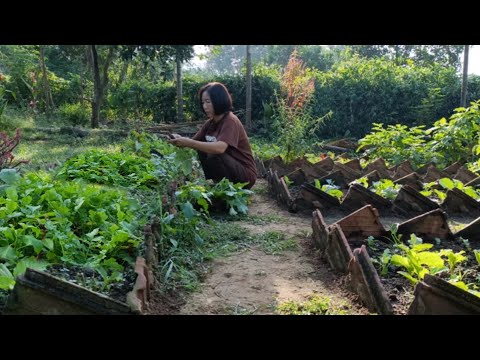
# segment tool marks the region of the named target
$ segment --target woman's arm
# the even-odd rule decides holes
[[[175,139],[169,140],[170,143],[178,147],[188,147],[200,151],[211,154],[221,154],[225,152],[228,147],[228,144],[222,141],[210,142],[203,142],[184,137],[180,137]]]

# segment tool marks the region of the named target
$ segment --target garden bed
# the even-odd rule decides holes
[[[413,305],[415,297],[425,295],[425,291],[414,291],[414,284],[397,272],[405,269],[392,266],[388,257],[399,251],[394,251],[394,242],[405,246],[408,234],[421,234],[424,239],[423,244],[430,242],[433,246],[430,251],[434,252],[443,249],[450,249],[454,255],[466,250],[466,261],[456,263],[456,274],[461,274],[460,280],[467,284],[477,282],[480,277],[480,267],[472,250],[480,248],[478,242],[469,242],[456,235],[476,226],[475,221],[455,234],[451,233],[444,214],[438,209],[403,222],[393,234],[385,230],[379,220],[377,211],[369,205],[328,226],[319,210],[314,211],[312,223],[314,241],[332,268],[343,273],[349,273],[351,279],[350,288],[357,293],[370,310],[382,314],[404,314],[425,311],[432,313],[476,313],[475,306],[465,309],[462,304],[456,304],[449,294],[444,302],[449,304],[440,309],[435,307],[435,303],[430,301],[427,311],[424,305],[418,305],[419,300]],[[432,286],[420,281],[420,287],[440,296],[450,293],[450,284],[446,282],[454,276],[443,271],[436,275],[440,288],[448,290],[429,290]],[[387,255],[388,261],[382,261],[386,249],[391,252]],[[445,263],[454,269],[449,256]],[[457,288],[462,293],[474,296],[463,289]],[[398,236],[403,233],[402,243]]]

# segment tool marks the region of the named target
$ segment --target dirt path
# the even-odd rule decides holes
[[[237,223],[255,233],[273,231],[284,233],[287,238],[292,238],[298,244],[294,250],[285,250],[276,255],[269,255],[258,246],[253,246],[242,252],[214,261],[210,274],[206,278],[199,291],[190,296],[180,310],[180,314],[274,314],[276,305],[288,300],[303,302],[310,296],[315,294],[328,297],[333,307],[347,309],[348,313],[357,314],[364,314],[369,312],[359,305],[354,296],[344,290],[343,279],[331,272],[325,263],[319,259],[310,239],[311,229],[311,216],[292,214],[279,207],[276,202],[265,194],[266,184],[263,179],[255,186],[256,192],[249,207],[249,216],[275,218],[275,222],[259,225],[243,222]]]

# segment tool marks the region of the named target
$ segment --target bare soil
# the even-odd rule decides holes
[[[355,295],[346,291],[345,278],[331,271],[325,262],[319,258],[311,239],[311,214],[292,214],[277,205],[274,199],[265,194],[266,184],[265,180],[258,180],[248,214],[257,217],[272,218],[276,220],[259,226],[246,221],[239,221],[238,224],[250,230],[251,233],[274,231],[285,233],[287,238],[293,238],[298,245],[295,249],[287,250],[275,255],[269,255],[258,246],[253,246],[242,251],[214,261],[207,276],[199,291],[188,296],[183,304],[179,297],[175,300],[155,293],[150,313],[155,314],[256,314],[274,314],[277,305],[288,300],[299,302],[307,301],[309,296],[316,295],[328,297],[332,308],[346,309],[350,314],[368,314],[368,310],[361,305]],[[337,221],[341,216],[337,214],[330,221]]]

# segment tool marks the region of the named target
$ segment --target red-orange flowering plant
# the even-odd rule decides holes
[[[285,148],[285,161],[289,162],[297,157],[304,156],[308,136],[313,133],[318,126],[323,123],[330,113],[319,119],[315,119],[311,116],[310,105],[315,89],[313,76],[298,57],[298,53],[296,49],[291,55],[289,61],[284,70],[281,81],[281,93],[279,97],[277,95],[276,120],[276,127],[279,137],[279,141]]]
[[[16,129],[15,137],[10,137],[4,132],[0,132],[0,170],[6,168],[14,168],[23,163],[29,163],[25,160],[20,160],[14,161],[15,157],[12,153],[13,149],[19,144],[21,137],[20,133],[20,129]]]

